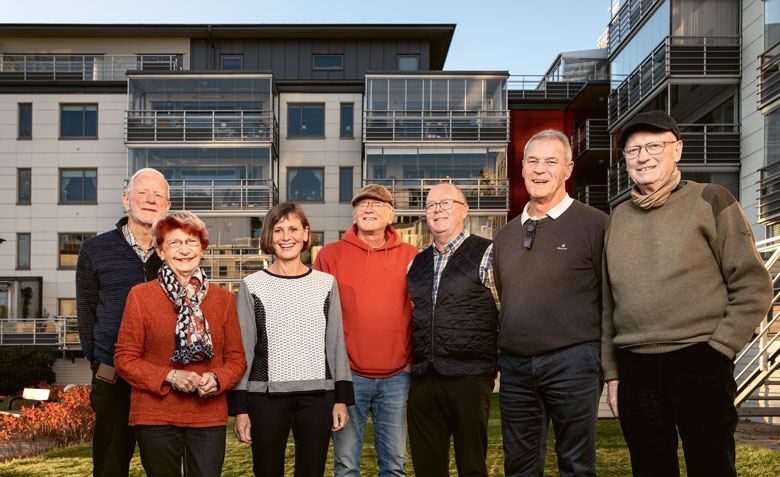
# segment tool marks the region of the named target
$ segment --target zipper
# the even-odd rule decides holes
[[[433,364],[435,359],[435,311],[436,305],[432,303],[431,322],[431,364]]]

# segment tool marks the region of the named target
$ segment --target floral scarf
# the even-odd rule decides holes
[[[175,333],[175,351],[170,360],[184,364],[205,360],[210,361],[214,356],[208,322],[205,318],[199,306],[207,294],[209,283],[205,274],[202,269],[198,269],[185,287],[181,286],[172,270],[164,263],[158,271],[158,282],[173,303],[178,316]]]

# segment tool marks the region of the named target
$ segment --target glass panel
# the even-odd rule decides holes
[[[32,104],[26,103],[19,104],[18,131],[18,135],[19,139],[28,139],[32,138]]]
[[[301,136],[301,105],[297,104],[289,104],[288,107],[288,136]]]
[[[288,168],[288,174],[287,195],[288,201],[292,201],[301,200],[301,179],[300,177],[301,173],[301,169]]]
[[[422,110],[423,81],[419,79],[406,79],[406,111],[418,112]]]
[[[452,111],[461,111],[465,109],[465,79],[449,79],[449,109]]]
[[[342,103],[340,113],[340,137],[353,137],[353,127],[354,105],[351,103]]]
[[[389,102],[388,109],[394,111],[403,111],[405,108],[405,79],[391,79],[389,82]]]
[[[339,187],[340,195],[339,200],[342,202],[350,202],[352,198],[353,180],[353,168],[348,168],[340,168]]]
[[[66,137],[84,137],[84,107],[81,105],[62,105],[61,110],[61,136]]]
[[[323,201],[323,169],[303,169],[301,172],[301,200],[306,201]]]
[[[8,283],[0,283],[0,318],[9,318],[10,302],[10,293]]]
[[[222,59],[222,70],[242,70],[242,55],[223,55],[221,59]]]
[[[17,198],[17,202],[21,204],[29,204],[31,201],[31,169],[18,169],[18,175],[17,190],[18,194]]]
[[[79,170],[60,170],[61,202],[78,201],[83,200],[83,171]]]
[[[58,313],[59,316],[76,316],[76,300],[71,298],[63,298],[59,299],[58,308],[59,308]]]
[[[430,105],[430,110],[438,110],[440,111],[448,109],[448,80],[444,79],[434,79],[430,81],[431,90]]]
[[[17,234],[18,243],[17,246],[17,263],[16,267],[19,269],[30,269],[31,243],[31,234],[24,233],[22,234]]]
[[[162,78],[132,79],[128,81],[129,109],[136,110],[215,111],[272,111],[273,105],[271,99],[271,77],[259,77],[257,78]]]
[[[419,56],[415,55],[399,55],[398,60],[398,69],[401,71],[419,71]]]
[[[611,63],[611,73],[613,83],[619,83],[638,66],[669,33],[670,23],[668,1],[664,1],[660,7],[642,27],[631,40],[620,52]]]
[[[324,105],[320,104],[302,104],[301,121],[301,136],[309,136],[320,137],[324,136]]]
[[[383,111],[388,109],[388,79],[370,79],[371,93],[370,110],[379,111]]]
[[[339,70],[343,69],[343,55],[313,55],[313,63],[314,69],[328,69]]]
[[[775,110],[765,116],[765,148],[764,146],[766,165],[770,165],[780,161],[780,108]]]
[[[765,9],[764,14],[764,21],[765,25],[764,32],[764,49],[766,50],[773,46],[780,41],[780,0],[764,0]]]
[[[71,233],[67,234],[59,234],[59,267],[75,267],[77,262],[78,252],[83,241],[94,236],[94,233]]]
[[[88,169],[84,171],[84,196],[83,200],[93,202],[97,201],[97,169]]]

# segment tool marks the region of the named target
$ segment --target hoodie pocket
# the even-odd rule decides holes
[[[398,331],[352,329],[346,337],[346,345],[351,367],[359,373],[374,374],[392,373],[406,366],[410,345],[406,334]]]

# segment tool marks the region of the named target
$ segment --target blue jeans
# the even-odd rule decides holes
[[[600,360],[598,347],[590,344],[580,344],[542,355],[528,357],[503,354],[499,356],[500,380],[500,404],[506,476],[542,476],[544,472],[548,424],[552,420],[555,437],[560,476],[595,476],[595,442],[599,400],[603,385],[600,378]]]
[[[370,410],[374,427],[374,435],[378,464],[378,476],[406,476],[405,467],[407,460],[406,442],[407,430],[406,419],[407,399],[410,382],[410,372],[405,371],[388,378],[368,378],[352,373],[352,381],[355,397],[355,404],[348,407],[349,419],[346,428],[333,434],[334,454],[334,473],[336,477],[360,475],[360,465],[365,425]]]

